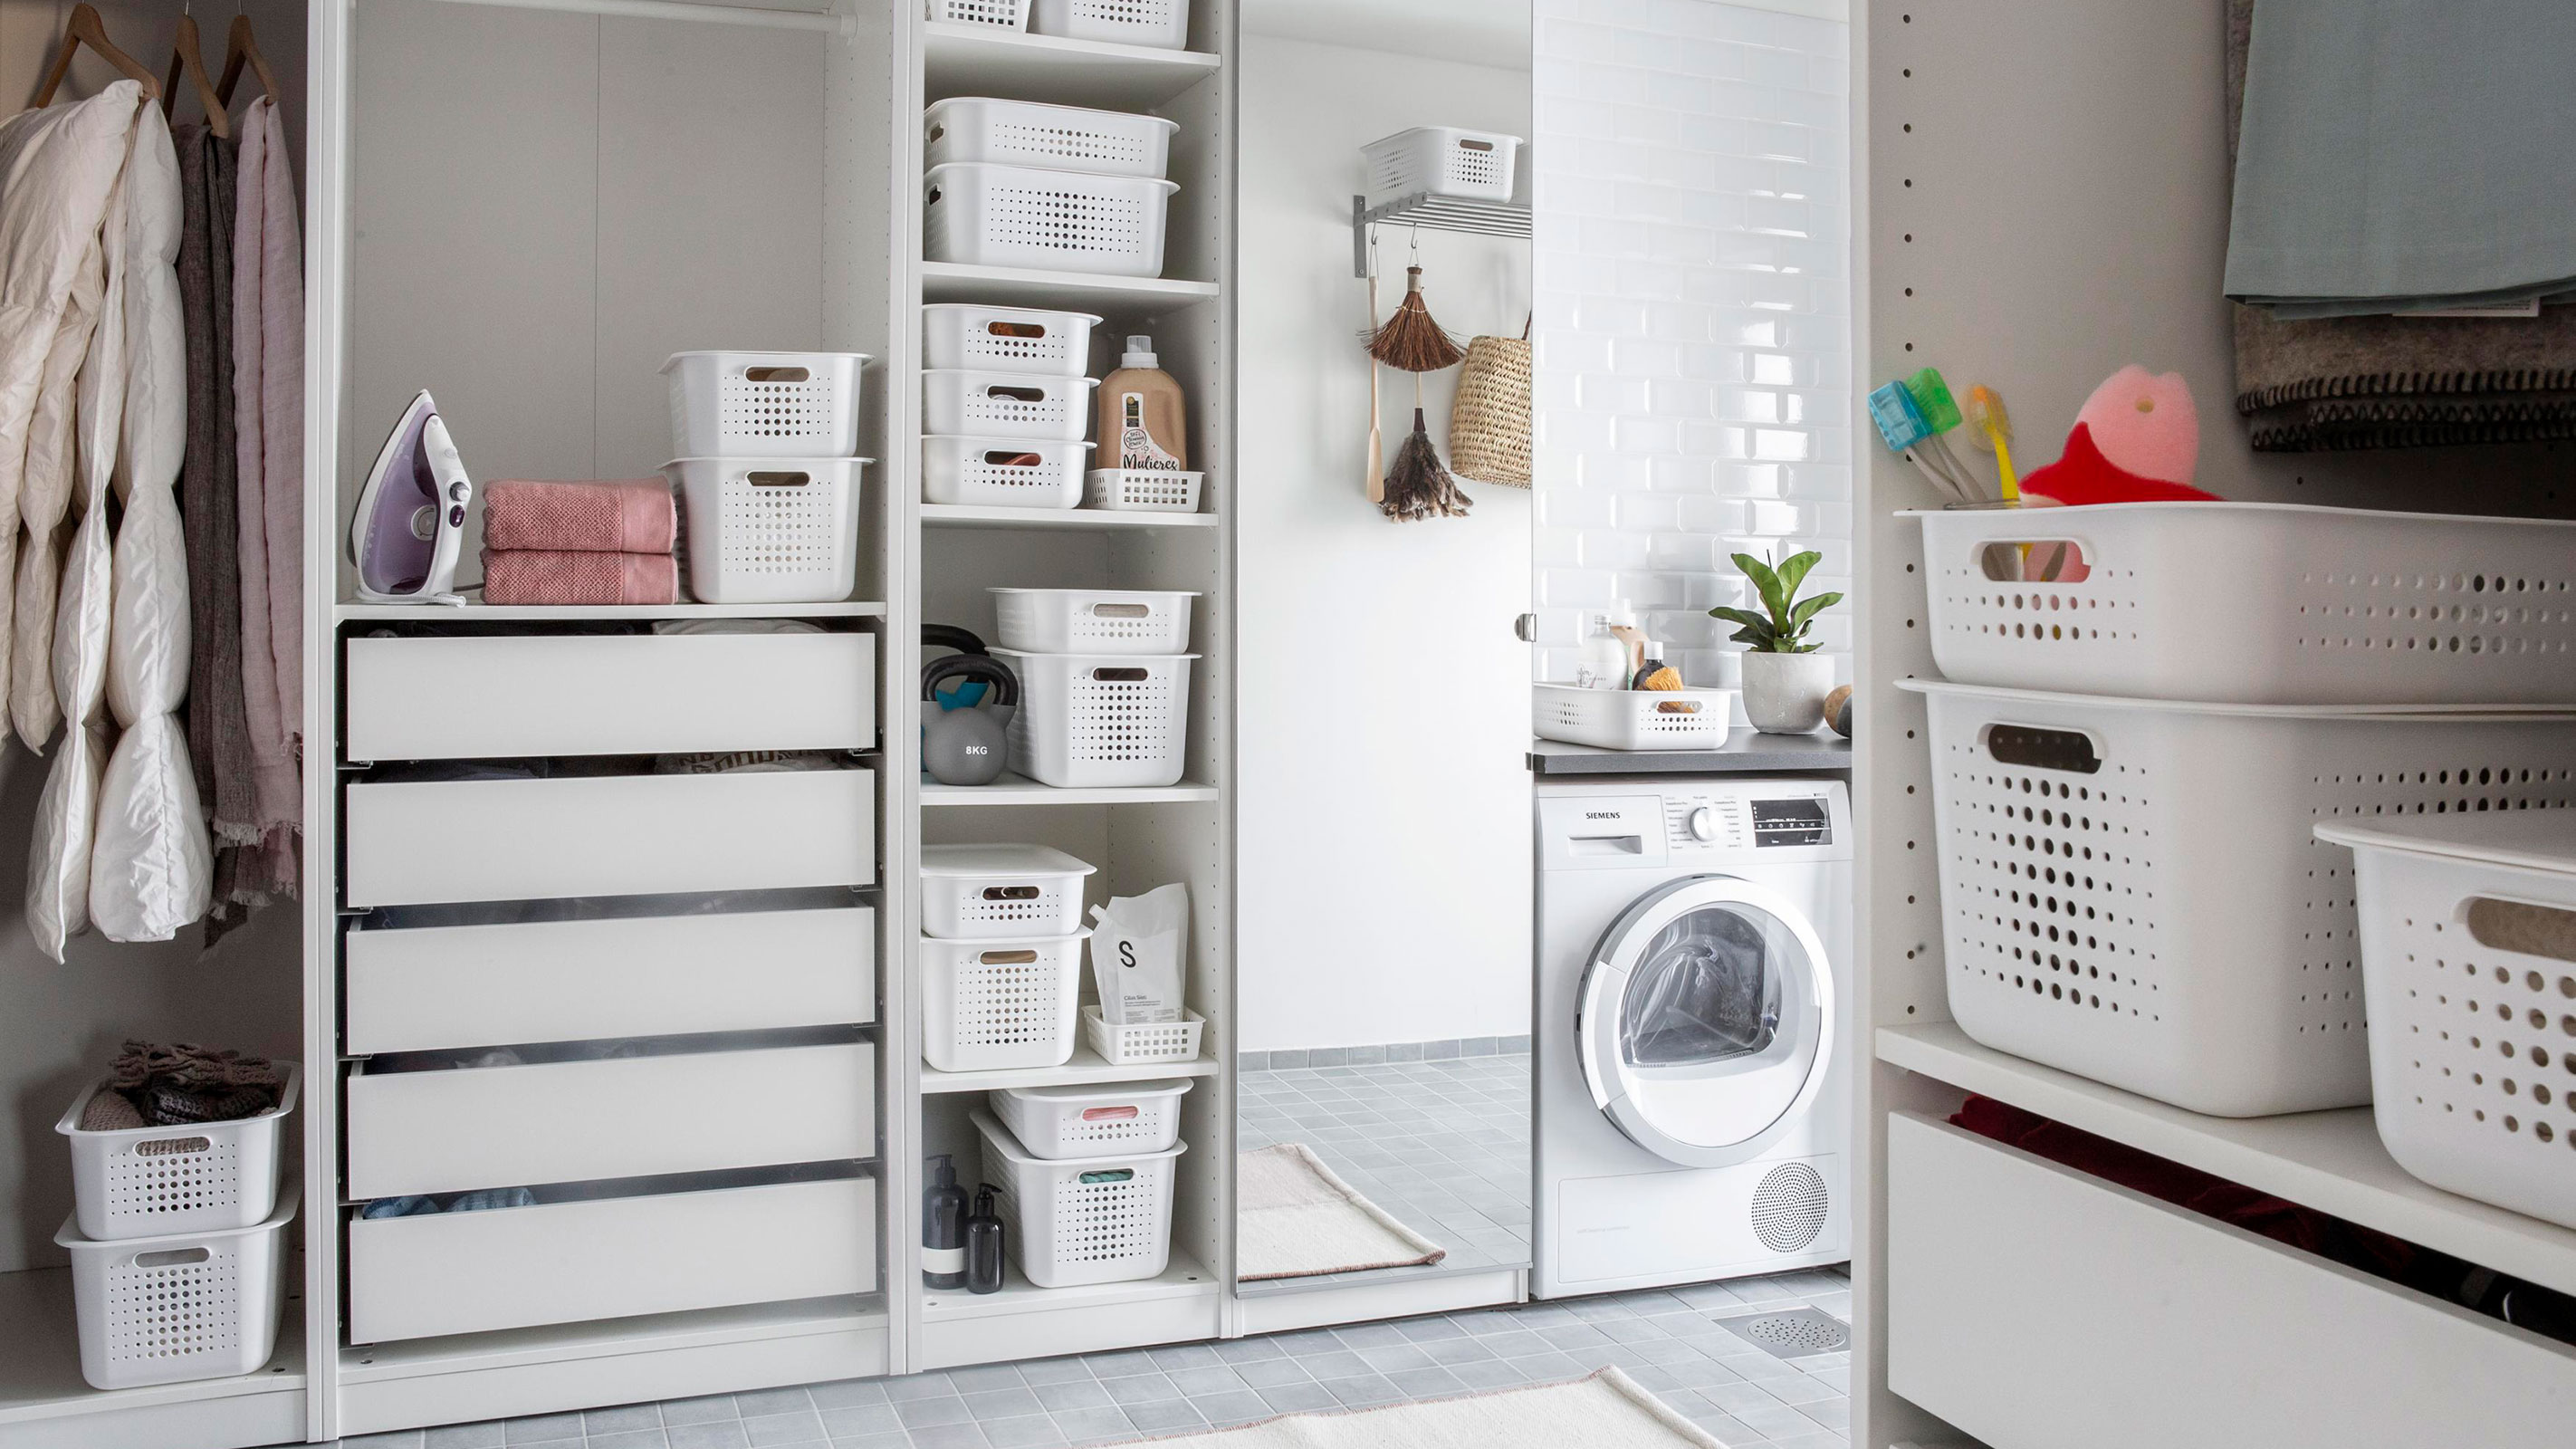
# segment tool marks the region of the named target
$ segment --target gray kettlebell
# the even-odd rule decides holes
[[[922,678],[923,713],[921,751],[924,771],[936,782],[960,787],[990,784],[1004,772],[1008,758],[1008,726],[1018,704],[1019,686],[1015,673],[1002,661],[980,653],[963,653],[936,659],[924,667]],[[982,680],[989,686],[982,701],[949,707],[937,697],[939,686],[952,680]]]

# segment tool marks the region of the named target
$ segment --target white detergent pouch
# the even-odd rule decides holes
[[[1176,882],[1138,897],[1113,897],[1105,907],[1092,907],[1091,961],[1104,1021],[1113,1026],[1183,1021],[1184,981],[1184,946],[1189,914],[1187,886]]]

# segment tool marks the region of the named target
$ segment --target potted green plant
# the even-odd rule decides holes
[[[1806,638],[1816,615],[1845,597],[1839,593],[1820,593],[1799,600],[1798,590],[1822,554],[1806,550],[1790,557],[1776,567],[1748,553],[1732,554],[1732,561],[1754,587],[1764,611],[1725,607],[1711,608],[1710,615],[1740,625],[1731,638],[1749,647],[1742,658],[1742,693],[1747,716],[1757,730],[1775,733],[1809,733],[1822,724],[1824,701],[1833,688],[1832,661],[1816,652],[1818,646]]]

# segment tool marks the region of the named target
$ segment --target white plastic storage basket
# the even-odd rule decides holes
[[[921,937],[924,1058],[938,1071],[959,1072],[1051,1067],[1063,1065],[1073,1054],[1084,930],[1071,935],[1007,937],[960,941]]]
[[[1185,1010],[1183,1021],[1164,1023],[1108,1024],[1097,1005],[1082,1006],[1082,1024],[1086,1043],[1094,1053],[1111,1065],[1148,1065],[1195,1061],[1199,1058],[1204,1019],[1198,1012]]]
[[[1038,654],[997,647],[991,652],[1005,659],[1020,677],[1023,698],[1009,726],[1012,768],[1053,788],[1158,788],[1178,784],[1184,769],[1192,655]]]
[[[1084,377],[1089,367],[1091,333],[1104,319],[1084,313],[960,303],[937,303],[924,306],[923,329],[924,367],[934,370],[1004,372],[1076,379]]]
[[[1914,511],[1923,528],[1931,646],[1942,673],[1959,682],[2145,697],[2260,703],[2576,703],[2576,523],[2368,511],[2295,505],[2177,502],[2021,510]]]
[[[1533,685],[1533,730],[1540,738],[1617,750],[1685,750],[1718,748],[1726,742],[1731,723],[1735,692],[1728,690],[1645,691],[1592,689],[1568,685],[1542,683]]]
[[[930,936],[946,940],[1072,936],[1082,930],[1084,881],[1096,868],[1061,851],[1038,845],[1004,844],[996,845],[933,845],[921,847],[921,930]]]
[[[2317,826],[2319,839],[2353,849],[2377,1129],[2391,1156],[2411,1174],[2436,1187],[2576,1229],[2576,815],[2539,810],[2527,812],[2341,821]]]
[[[991,1108],[1027,1155],[1052,1161],[1084,1159],[1130,1153],[1163,1151],[1178,1142],[1181,1100],[1193,1084],[1181,1078],[1121,1084],[1050,1086],[1005,1089],[990,1093]]]
[[[983,1180],[1001,1187],[998,1205],[1010,1253],[1032,1286],[1051,1288],[1131,1281],[1159,1276],[1168,1263],[1174,1170],[1187,1145],[1178,1143],[1158,1151],[1070,1161],[1052,1161],[1030,1155],[990,1113],[979,1110],[970,1114],[983,1140]]]
[[[1466,199],[1510,200],[1514,190],[1516,157],[1523,140],[1501,133],[1432,126],[1408,129],[1363,146],[1368,204],[1373,206],[1418,193]]]
[[[1162,274],[1168,201],[1178,188],[1170,181],[976,163],[952,163],[930,169],[925,177],[925,256],[932,262],[1134,277],[1158,277]]]
[[[1083,472],[1090,444],[984,437],[926,436],[922,441],[922,499],[931,504],[1061,510],[1077,508],[1081,497]]]
[[[1108,175],[1163,179],[1167,174],[1169,145],[1178,123],[1160,117],[1012,100],[960,97],[933,103],[925,113],[925,166],[981,162]]]
[[[98,1242],[256,1226],[275,1208],[279,1188],[281,1127],[298,1103],[300,1065],[280,1062],[285,1078],[274,1109],[254,1117],[176,1127],[157,1126],[107,1131],[83,1131],[78,1125],[87,1104],[104,1083],[81,1094],[58,1121],[56,1131],[67,1139],[72,1159],[76,1223],[81,1236]]]
[[[66,1220],[54,1240],[70,1254],[82,1376],[94,1389],[111,1390],[255,1374],[274,1351],[283,1304],[289,1247],[286,1234],[297,1209],[298,1191],[290,1184],[266,1218],[250,1226],[95,1242],[80,1234],[74,1221]]]
[[[1198,513],[1203,473],[1195,471],[1096,469],[1087,472],[1083,506],[1094,510]]]
[[[662,366],[669,383],[675,457],[847,457],[857,452],[861,375],[866,355],[843,353],[693,351],[674,354]]]
[[[930,370],[923,375],[924,429],[929,434],[1081,443],[1088,430],[1092,393],[1097,380],[1052,378],[1025,374]]]
[[[1020,30],[1026,28],[1030,0],[926,0],[927,19],[934,21],[976,25],[1008,30]]]
[[[834,602],[847,598],[855,586],[859,499],[863,468],[874,460],[854,458],[690,458],[666,463],[664,474],[682,490],[689,590],[702,603]]]
[[[1198,595],[1188,592],[994,587],[986,591],[994,596],[999,644],[1007,649],[1043,654],[1107,654],[1174,655],[1188,650],[1192,602]]]
[[[1189,0],[1036,0],[1030,16],[1030,29],[1043,35],[1152,48],[1179,49],[1187,45]]]
[[[1961,1028],[1980,1043],[2191,1110],[2225,1117],[2355,1106],[2371,1099],[2354,897],[2342,851],[2311,839],[2317,820],[2562,808],[2576,796],[2576,716],[2161,703],[1904,680],[1899,686],[1927,696],[1950,1009]]]

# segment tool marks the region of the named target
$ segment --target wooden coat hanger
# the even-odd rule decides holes
[[[227,32],[225,65],[215,89],[219,104],[228,107],[246,65],[258,82],[261,92],[274,102],[281,98],[275,76],[256,45],[252,24],[246,14],[237,13]]]
[[[68,72],[75,48],[86,45],[120,73],[139,82],[146,97],[157,101],[162,95],[162,86],[150,70],[115,45],[107,36],[100,14],[88,2],[75,5],[65,29],[62,44],[41,82],[34,103],[39,109],[49,104]]]
[[[204,63],[198,30],[191,15],[184,7],[174,35],[173,54],[162,100],[165,118],[173,116],[182,76],[191,80],[204,112],[208,129],[217,138],[229,138],[229,123],[224,104]]]

